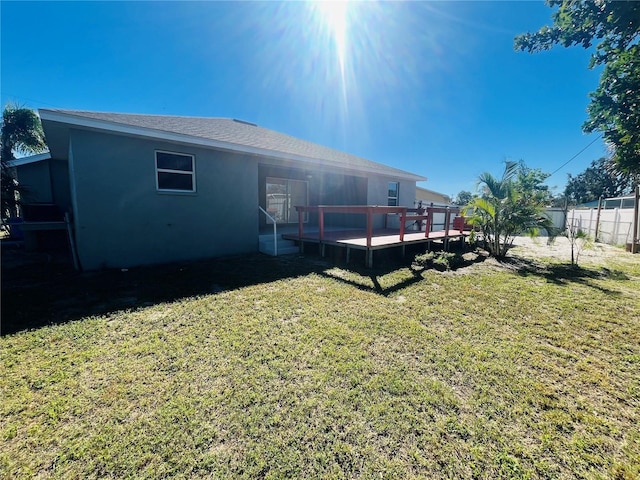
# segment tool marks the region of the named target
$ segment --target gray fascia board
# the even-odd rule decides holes
[[[183,134],[93,119],[60,112],[43,109],[38,111],[42,120],[61,123],[89,129],[106,131],[128,135],[212,148],[241,153],[311,164],[328,165],[345,170],[359,171],[415,181],[426,181],[426,177],[421,176],[389,167],[384,169],[349,167],[331,161],[298,155],[284,153],[282,152],[215,140],[201,138]]]
[[[37,154],[23,157],[11,160],[6,164],[11,168],[38,162],[51,159],[51,155],[50,152],[45,152],[43,153]]]

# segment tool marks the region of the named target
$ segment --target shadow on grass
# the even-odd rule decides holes
[[[407,253],[403,260],[391,258],[387,255],[380,255],[376,259],[375,268],[366,268],[357,264],[342,268],[340,272],[330,270],[322,271],[321,275],[344,283],[362,290],[379,294],[385,297],[423,280],[423,272],[431,270],[453,272],[487,260],[487,255],[474,252],[468,252],[464,254],[458,252],[451,262],[450,268],[445,270],[437,265],[420,266],[412,262],[416,252]]]
[[[594,280],[606,279],[617,280],[629,280],[629,277],[623,272],[616,270],[612,270],[604,267],[598,268],[589,268],[578,265],[574,265],[565,263],[559,264],[540,263],[530,259],[515,256],[504,259],[501,263],[506,267],[522,276],[536,276],[544,278],[548,282],[558,285],[567,285],[575,283],[591,287],[609,295],[620,295],[619,291],[609,289],[595,283]]]
[[[320,273],[330,267],[330,263],[319,258],[291,255],[277,258],[256,254],[133,268],[123,271],[118,269],[81,273],[74,271],[67,254],[35,254],[16,250],[2,249],[2,335],[30,329],[77,320],[88,316],[104,314],[121,310],[140,308],[190,297],[212,294],[258,284],[268,283],[279,279],[299,277],[312,273]]]
[[[411,251],[402,260],[396,251],[377,252],[375,267],[370,269],[364,267],[364,255],[361,259],[356,254],[349,265],[344,268],[344,259],[334,255],[325,259],[313,254],[283,256],[278,258],[255,254],[132,268],[125,271],[117,269],[80,273],[73,269],[69,255],[64,253],[50,254],[25,252],[20,250],[2,249],[2,271],[1,334],[10,334],[25,330],[77,320],[94,315],[101,315],[122,310],[134,309],[196,296],[207,295],[314,273],[386,296],[422,280],[421,272],[410,269]],[[342,277],[328,273],[338,265],[347,274]]]
[[[351,268],[343,270],[348,274],[345,276],[334,273],[330,270],[319,273],[323,276],[346,284],[364,291],[376,293],[386,297],[395,292],[409,286],[422,280],[421,273],[416,271],[412,270],[410,276],[406,275],[403,279],[397,281],[386,287],[382,286],[379,279],[391,273],[382,269],[376,269],[374,274],[370,268],[365,273],[364,269],[355,269]],[[396,269],[409,270],[408,266],[396,266]]]

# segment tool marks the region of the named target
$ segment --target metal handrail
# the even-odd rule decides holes
[[[274,256],[278,256],[277,243],[277,228],[276,219],[273,217],[265,210],[260,206],[258,206],[259,210],[265,214],[267,218],[271,220],[273,222],[273,226],[274,248]]]

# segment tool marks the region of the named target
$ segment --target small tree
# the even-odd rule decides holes
[[[42,152],[46,150],[46,145],[40,119],[33,110],[12,104],[8,104],[4,109],[0,131],[0,157],[1,189],[1,216],[3,221],[15,214],[17,207],[17,194],[20,188],[9,164],[10,161],[15,159],[14,152],[22,154],[33,154]]]
[[[565,234],[569,240],[571,247],[571,265],[578,265],[579,256],[584,249],[591,248],[592,244],[592,240],[588,234],[583,230],[579,226],[575,221],[572,221]]]
[[[545,212],[545,202],[536,189],[524,183],[518,181],[518,175],[523,163],[511,162],[506,162],[505,170],[500,180],[487,172],[480,175],[479,182],[482,192],[481,196],[473,198],[469,204],[463,210],[465,216],[469,217],[469,223],[479,228],[480,234],[489,253],[498,258],[504,258],[508,250],[512,245],[515,237],[521,234],[537,235],[542,228],[551,236],[555,236],[555,229],[552,222]]]

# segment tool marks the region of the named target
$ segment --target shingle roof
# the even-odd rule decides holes
[[[46,117],[48,113],[61,114],[65,117],[65,123],[74,124],[74,118],[79,120],[84,119],[107,123],[113,126],[132,127],[149,131],[149,136],[162,135],[163,132],[214,142],[221,142],[242,147],[260,150],[277,158],[285,155],[306,158],[352,169],[361,169],[418,180],[424,180],[421,176],[375,162],[356,156],[245,122],[226,118],[216,118],[131,114],[53,109],[40,109],[41,116]]]

